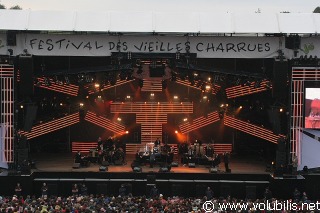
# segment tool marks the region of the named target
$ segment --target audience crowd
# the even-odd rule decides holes
[[[272,212],[279,212],[283,213],[290,212],[303,212],[301,211],[261,211],[253,208],[253,203],[259,203],[269,201],[270,203],[277,201],[271,197],[271,192],[267,189],[262,199],[252,200],[248,199],[240,200],[229,196],[225,198],[221,197],[217,198],[213,196],[213,190],[209,187],[206,189],[205,196],[201,198],[184,198],[176,196],[166,197],[159,193],[158,189],[151,190],[149,196],[133,196],[125,191],[123,186],[120,187],[118,196],[107,196],[103,194],[98,195],[76,194],[73,187],[72,195],[64,197],[44,195],[40,197],[32,196],[29,195],[25,197],[21,195],[8,196],[0,197],[0,212],[17,212],[28,213],[34,212],[38,213],[57,212],[67,213],[70,212],[75,213],[86,212],[90,213],[111,212],[127,213],[125,212],[140,213],[154,213],[158,212],[171,213],[179,213],[206,212],[201,208],[204,202],[209,200],[216,204],[229,203],[249,203],[249,208],[246,210],[226,210],[222,211],[217,208],[211,212],[261,212],[265,213]],[[296,189],[293,194],[292,202],[296,202],[301,204],[304,202],[310,202],[305,193],[300,194],[300,192]],[[305,212],[313,212],[311,211],[302,211]],[[312,211],[315,212],[320,212],[320,211]]]

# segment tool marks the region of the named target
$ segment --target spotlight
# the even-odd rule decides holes
[[[208,97],[207,96],[203,96],[203,98],[205,101]]]
[[[178,132],[179,131],[175,130],[175,134],[178,134]]]
[[[123,120],[119,117],[117,119],[117,121],[121,122],[119,121]]]
[[[208,91],[212,88],[211,87],[210,85],[206,85],[205,87],[206,91]]]
[[[125,131],[125,134],[129,134],[129,131]]]
[[[283,108],[281,108],[280,107],[279,112],[283,112]]]
[[[224,107],[224,104],[221,104],[220,107]]]
[[[25,107],[22,105],[20,105],[20,108],[23,109]]]
[[[240,106],[239,108],[242,109],[244,107]]]
[[[186,118],[184,118],[183,121],[185,122],[189,119]]]
[[[153,97],[154,97],[154,93],[151,93],[150,96]]]
[[[127,100],[131,99],[131,97],[132,96],[128,95],[126,97]]]
[[[178,96],[176,95],[172,98],[174,98],[174,100],[178,100]]]
[[[84,103],[80,103],[79,106],[82,107],[84,106]]]
[[[98,95],[97,98],[100,99],[102,98],[101,95]]]
[[[100,86],[100,84],[99,83],[95,83],[94,86],[95,88],[99,88]]]
[[[210,82],[211,81],[211,77],[208,77],[208,81]]]
[[[63,106],[63,103],[60,103],[60,106]]]

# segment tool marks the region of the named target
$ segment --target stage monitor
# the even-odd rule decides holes
[[[314,129],[320,129],[320,88],[306,88],[305,91],[305,128]]]

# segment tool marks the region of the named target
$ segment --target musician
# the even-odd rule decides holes
[[[159,138],[158,137],[154,143],[154,146],[160,146],[161,142]]]
[[[80,163],[81,166],[87,166],[88,161],[87,161],[86,157],[82,156],[80,151],[78,151],[75,157],[75,163]]]
[[[84,183],[83,183],[80,189],[81,193],[82,196],[86,196],[87,194],[88,189]]]
[[[104,147],[104,150],[107,150],[111,148],[114,144],[113,138],[110,136],[107,140]]]
[[[101,137],[100,136],[97,141],[98,143],[98,148],[103,142]]]

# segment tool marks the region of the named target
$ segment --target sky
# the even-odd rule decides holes
[[[195,12],[219,12],[242,13],[252,12],[253,13],[259,10],[263,13],[267,13],[288,11],[294,13],[311,13],[318,6],[320,6],[320,0],[0,0],[0,4],[4,5],[8,8],[15,5],[20,5],[23,9],[40,10],[59,10],[66,11],[64,10],[79,11],[124,11],[167,11],[172,12],[176,11]]]

